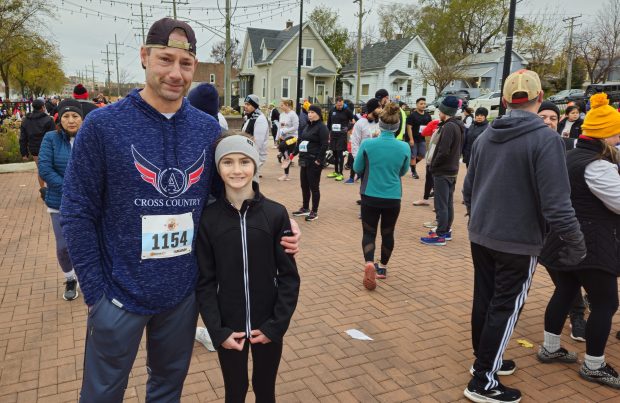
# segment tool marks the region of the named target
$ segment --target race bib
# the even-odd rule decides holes
[[[341,130],[341,124],[332,124],[332,131],[336,132],[340,132]]]
[[[426,125],[421,125],[419,129],[419,133],[423,133],[422,132],[426,127]]]
[[[142,217],[142,246],[141,259],[152,259],[169,258],[183,255],[191,253],[194,233],[194,225],[191,212],[178,215],[151,215]]]
[[[302,141],[299,145],[299,151],[304,153],[308,151],[307,149],[309,141]]]

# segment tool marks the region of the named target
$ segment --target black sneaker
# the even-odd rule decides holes
[[[305,218],[306,221],[313,221],[318,219],[318,213],[311,211]]]
[[[41,199],[44,201],[45,201],[47,190],[47,188],[45,187],[41,187],[39,190]]]
[[[302,207],[299,210],[292,212],[292,215],[297,217],[298,216],[307,216],[310,214],[310,210]]]
[[[515,372],[516,368],[516,363],[512,360],[503,360],[500,368],[497,373],[497,375],[502,376],[512,375]],[[474,370],[473,366],[471,367],[470,368],[470,373],[473,377],[474,375]]]
[[[601,368],[594,370],[589,369],[584,362],[579,371],[579,375],[586,380],[597,383],[609,386],[613,388],[620,389],[620,378],[617,373],[612,367],[605,363]]]
[[[464,391],[464,396],[473,402],[484,403],[518,403],[521,399],[521,392],[516,389],[506,387],[500,383],[495,388],[488,390],[473,385],[473,379]]]
[[[585,335],[586,333],[586,327],[587,321],[582,317],[578,317],[574,318],[571,318],[571,332],[570,337],[574,340],[582,342],[586,341]]]
[[[356,203],[357,205],[361,205],[361,200],[357,200]]]
[[[561,348],[554,352],[550,352],[542,346],[540,346],[537,356],[538,360],[543,363],[561,362],[566,363],[572,363],[577,362],[577,353],[573,352],[569,352],[565,349]]]
[[[69,280],[65,282],[65,290],[63,294],[63,299],[67,301],[71,301],[76,299],[78,297],[77,284],[77,280],[73,279],[74,280]]]

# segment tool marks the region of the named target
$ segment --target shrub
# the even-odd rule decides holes
[[[19,129],[9,128],[3,125],[0,129],[0,164],[21,162],[22,160],[19,147]]]

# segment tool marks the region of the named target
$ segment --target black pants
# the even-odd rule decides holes
[[[493,250],[471,242],[471,250],[474,267],[474,294],[471,320],[472,332],[472,343],[476,359],[474,363],[474,381],[478,386],[488,390],[497,386],[497,371],[501,368],[503,355],[514,329],[530,288],[537,261],[536,256],[519,255]]]
[[[362,245],[365,262],[374,262],[375,247],[375,243],[379,221],[381,219],[381,236],[382,240],[380,264],[387,265],[394,248],[394,233],[396,222],[398,218],[400,210],[400,205],[393,207],[377,207],[369,206],[362,201],[361,208],[361,215],[363,231]]]
[[[317,165],[312,161],[303,161],[307,165],[300,168],[300,183],[302,192],[303,208],[308,210],[311,194],[312,196],[312,211],[316,213],[318,210],[320,199],[320,181],[322,169],[322,166]]]
[[[454,210],[453,197],[456,181],[456,177],[440,176],[434,176],[433,180],[434,180],[435,193],[434,198],[434,207],[436,211],[437,228],[436,233],[440,235],[448,233],[451,228],[454,218]]]
[[[350,168],[350,179],[355,179],[355,172],[353,168],[354,160],[353,154],[349,152],[348,157],[347,164]]]
[[[430,193],[433,191],[434,185],[433,177],[431,172],[430,171],[430,167],[428,163],[426,166],[426,171],[424,188],[424,192],[423,199],[427,201],[430,197]]]
[[[616,275],[600,270],[578,270],[576,271],[556,271],[556,288],[545,311],[545,331],[555,334],[561,334],[566,318],[576,294],[580,292],[580,287],[584,287],[590,301],[591,312],[586,325],[586,354],[598,357],[604,355],[605,348],[612,323],[612,318],[618,308],[618,288]]]
[[[343,151],[341,150],[333,150],[334,160],[334,164],[335,172],[339,174],[343,174],[344,158]]]
[[[272,124],[271,129],[271,133],[273,138],[274,144],[275,146],[277,143],[277,138],[278,128],[276,124]]]
[[[569,314],[571,321],[575,319],[583,319],[585,315],[585,309],[586,311],[585,303],[580,290],[578,290],[571,305],[570,309]],[[553,283],[557,289],[558,283],[558,271],[546,269]]]
[[[275,402],[275,384],[283,347],[281,343],[270,342],[266,344],[259,344],[251,345],[253,364],[252,384],[257,403],[270,403]],[[242,351],[224,349],[222,346],[217,349],[225,386],[225,403],[244,403],[249,386],[248,379],[248,352],[250,348],[250,344],[247,339]]]
[[[283,160],[284,159],[289,159],[291,154],[292,155],[295,151],[296,147],[296,143],[290,144],[292,145],[287,145],[285,141],[281,141],[279,147],[279,151],[281,152]],[[290,164],[289,167],[288,167],[284,169],[284,172],[287,176],[289,173]]]

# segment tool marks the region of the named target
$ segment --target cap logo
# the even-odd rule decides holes
[[[189,50],[190,48],[190,43],[188,42],[171,39],[170,40],[169,38],[167,47],[180,48],[178,49]]]

